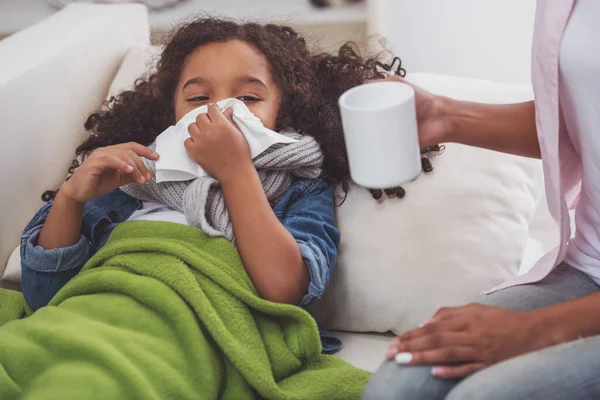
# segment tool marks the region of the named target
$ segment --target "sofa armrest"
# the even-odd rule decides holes
[[[106,96],[108,89],[126,51],[132,45],[149,43],[149,27],[146,7],[136,4],[112,5],[72,4],[51,17],[0,42],[0,147],[0,277],[11,252],[18,244],[21,231],[42,203],[41,195],[45,190],[57,188],[63,181],[74,154],[74,149],[82,141],[83,124],[88,114],[99,108]]]

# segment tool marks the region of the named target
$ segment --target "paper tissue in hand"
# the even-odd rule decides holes
[[[156,162],[156,182],[188,180],[208,175],[195,161],[193,161],[188,155],[184,145],[185,140],[190,137],[187,127],[194,122],[199,114],[207,113],[208,106],[201,106],[191,111],[179,120],[176,125],[170,127],[158,136],[156,140],[156,152],[160,155],[160,159]],[[296,142],[296,140],[273,131],[264,127],[262,123],[247,107],[242,101],[231,98],[216,103],[221,111],[231,108],[233,112],[233,119],[249,144],[250,152],[253,159],[275,144]]]

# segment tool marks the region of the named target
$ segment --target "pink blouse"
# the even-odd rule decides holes
[[[568,210],[575,207],[581,190],[582,165],[581,160],[573,145],[567,132],[559,104],[559,60],[561,44],[564,32],[575,4],[575,0],[538,0],[534,33],[533,48],[532,78],[535,97],[537,130],[542,156],[548,205],[551,213],[560,228],[560,244],[539,260],[529,273],[515,277],[494,288],[490,292],[516,285],[537,282],[545,277],[564,260],[569,239],[571,235],[570,222]]]

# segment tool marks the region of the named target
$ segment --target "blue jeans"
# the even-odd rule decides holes
[[[375,374],[367,386],[363,395],[364,400],[412,399],[439,399],[458,400],[475,399],[490,400],[579,399],[600,399],[600,335],[551,347],[520,356],[491,366],[461,381],[445,381],[434,378],[431,374],[431,366],[415,367],[400,366],[392,362],[385,362]],[[537,309],[597,292],[600,288],[591,278],[579,271],[566,265],[561,265],[546,278],[539,283],[509,288],[490,295],[482,299],[479,303],[522,311]],[[599,318],[592,314],[589,318]]]

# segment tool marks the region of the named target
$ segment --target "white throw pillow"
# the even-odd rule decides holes
[[[326,328],[350,331],[402,332],[415,326],[432,315],[441,306],[461,305],[476,300],[482,290],[489,289],[518,272],[528,239],[528,228],[543,190],[543,179],[540,161],[449,143],[444,153],[433,161],[434,171],[405,186],[407,194],[404,199],[375,202],[366,190],[354,186],[346,201],[338,210],[339,227],[342,233],[338,264],[324,298],[313,308],[314,315]],[[413,82],[433,92],[467,100],[498,103],[525,101],[532,98],[531,90],[526,86],[505,85],[482,81],[415,73],[410,78]]]

